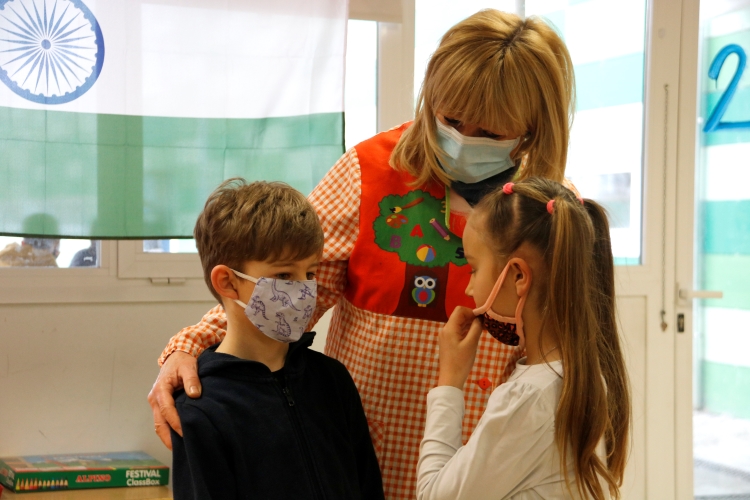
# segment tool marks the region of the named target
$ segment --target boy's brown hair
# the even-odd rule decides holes
[[[221,304],[222,298],[211,285],[211,272],[216,265],[224,265],[241,272],[246,261],[273,261],[281,259],[298,260],[322,253],[324,240],[323,233],[318,217],[313,207],[301,193],[285,183],[258,181],[250,183],[241,178],[233,178],[225,181],[210,195],[195,225],[194,234],[207,286]]]

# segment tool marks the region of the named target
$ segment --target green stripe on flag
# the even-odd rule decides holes
[[[718,290],[724,293],[723,299],[709,299],[704,301],[704,307],[724,308],[750,310],[750,268],[750,255],[727,255],[707,254],[702,256],[701,283],[704,290]]]
[[[0,185],[0,234],[32,234],[43,236],[114,238],[158,238],[191,237],[194,223],[208,195],[224,179],[238,175],[250,180],[283,180],[307,195],[343,152],[343,112],[257,119],[175,118],[63,112],[0,107],[0,178],[7,180]],[[57,221],[57,228],[34,226],[33,221],[44,220],[30,216],[39,213],[51,214]]]
[[[703,230],[703,252],[707,254],[737,254],[750,255],[750,199],[746,200],[708,201],[701,203],[701,215]]]

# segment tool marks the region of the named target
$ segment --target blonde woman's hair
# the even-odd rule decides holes
[[[322,252],[324,244],[324,234],[317,215],[313,207],[303,194],[285,183],[260,181],[249,183],[244,178],[233,178],[225,181],[209,196],[194,228],[194,236],[204,273],[204,279],[211,292],[221,304],[223,300],[211,284],[211,273],[214,267],[221,264],[242,272],[244,264],[249,261],[273,262],[281,259],[300,260]]]
[[[605,496],[599,478],[604,479],[613,497],[619,499],[628,450],[631,416],[630,389],[616,319],[613,257],[606,214],[600,205],[588,199],[582,204],[571,191],[557,183],[542,178],[530,178],[513,185],[513,193],[509,195],[498,189],[485,196],[476,207],[475,216],[479,216],[494,248],[502,256],[509,256],[524,243],[532,244],[543,257],[546,274],[538,279],[543,320],[556,337],[563,363],[563,387],[555,418],[555,439],[560,455],[563,474],[571,464],[581,497],[602,500]],[[603,463],[595,451],[603,438],[607,456]],[[554,200],[553,214],[548,213],[547,202]],[[568,489],[571,485],[566,474]]]
[[[522,136],[521,143],[513,159],[517,167],[521,166],[520,178],[539,176],[562,182],[566,163],[570,127],[574,108],[574,72],[569,52],[558,34],[540,18],[530,17],[524,20],[514,14],[488,9],[479,12],[453,26],[444,36],[430,60],[418,99],[414,123],[404,132],[391,156],[391,165],[416,177],[415,185],[424,185],[430,180],[437,180],[448,186],[453,179],[439,167],[438,159],[446,155],[438,144],[435,118],[437,113],[468,123],[480,125],[489,130]]]

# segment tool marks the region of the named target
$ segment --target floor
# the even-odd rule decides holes
[[[750,500],[750,421],[696,410],[693,421],[694,451],[694,486],[695,500]]]

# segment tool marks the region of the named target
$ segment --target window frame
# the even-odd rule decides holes
[[[77,304],[153,302],[177,302],[181,301],[206,302],[215,301],[208,291],[202,279],[189,279],[181,282],[167,283],[148,279],[124,280],[117,277],[117,264],[118,260],[117,241],[103,240],[101,243],[100,268],[0,268],[0,304]],[[178,286],[153,286],[155,285],[180,285]]]
[[[117,240],[117,274],[120,279],[142,278],[157,279],[159,284],[165,284],[161,280],[165,279],[174,280],[174,284],[189,278],[203,278],[203,273],[198,255],[194,253],[152,253],[143,251],[143,240]]]

